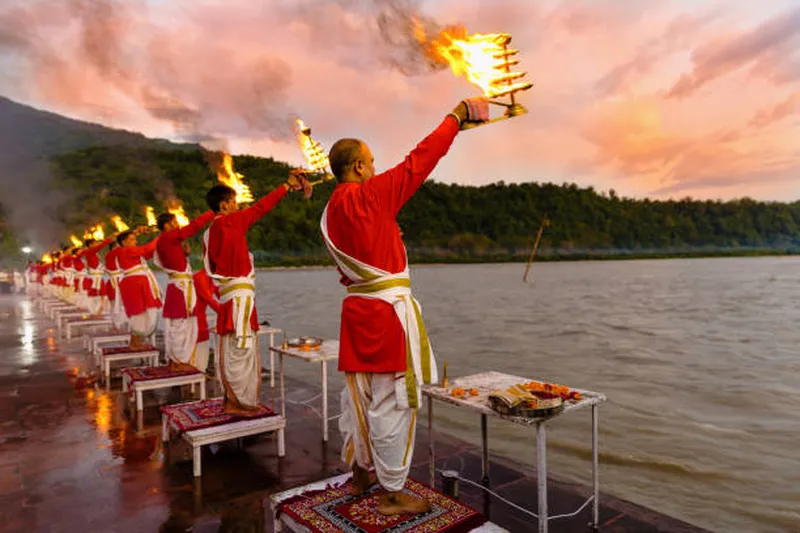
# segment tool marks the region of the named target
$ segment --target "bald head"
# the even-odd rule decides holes
[[[365,143],[357,139],[349,138],[345,138],[338,141],[333,145],[329,153],[330,166],[333,173],[339,183],[350,182],[362,182],[372,177],[374,173],[373,157],[369,149]]]

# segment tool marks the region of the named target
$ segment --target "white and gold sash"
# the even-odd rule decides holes
[[[403,272],[394,274],[362,262],[350,256],[338,249],[329,237],[327,226],[327,205],[321,219],[321,227],[323,239],[331,255],[345,276],[354,283],[347,287],[347,297],[362,297],[379,299],[392,305],[405,333],[407,366],[404,381],[397,380],[400,385],[396,389],[398,402],[401,407],[418,408],[421,403],[420,385],[438,382],[438,374],[434,354],[422,319],[421,308],[418,302],[412,295],[407,256]]]
[[[231,301],[234,321],[236,344],[237,348],[250,348],[254,345],[255,339],[250,321],[255,309],[255,272],[252,254],[249,254],[250,266],[249,275],[242,277],[227,277],[218,275],[212,272],[208,260],[208,244],[210,227],[203,233],[204,249],[203,259],[206,272],[217,284],[220,290],[219,300],[222,305]]]
[[[89,268],[87,265],[87,275],[91,280],[91,288],[94,290],[99,292],[101,288],[103,278],[104,270],[102,265],[97,268]]]
[[[183,295],[187,318],[193,315],[197,301],[192,272],[189,262],[187,257],[187,264],[185,270],[182,272],[171,269],[165,267],[160,259],[158,252],[154,253],[154,263],[167,273],[168,277],[168,282],[167,286],[172,285],[176,287]]]

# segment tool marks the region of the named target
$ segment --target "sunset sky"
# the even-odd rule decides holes
[[[86,120],[166,138],[213,137],[212,146],[302,163],[291,129],[294,117],[301,116],[326,147],[342,136],[362,138],[370,144],[379,170],[395,164],[462,98],[479,94],[478,89],[446,70],[418,73],[417,57],[400,41],[391,45],[381,38],[376,20],[391,7],[416,5],[420,14],[442,25],[464,24],[469,32],[509,32],[534,88],[520,96],[530,114],[461,133],[433,179],[466,184],[535,181],[573,182],[634,197],[727,199],[744,196],[768,200],[800,199],[800,7],[796,1],[610,0],[429,0],[420,2],[368,0],[311,1],[227,0],[3,0],[0,6],[0,94],[25,103]],[[401,72],[394,64],[399,61],[416,72]]]

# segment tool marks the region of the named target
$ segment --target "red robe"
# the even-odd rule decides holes
[[[99,260],[98,252],[107,246],[112,242],[113,237],[110,237],[101,242],[94,245],[82,252],[82,255],[86,263],[87,269],[96,270],[100,265],[100,258]],[[92,288],[92,281],[87,272],[87,276],[83,280],[83,290],[91,297],[95,297],[100,295],[97,290]],[[102,287],[103,283],[101,283],[101,291]]]
[[[182,247],[183,241],[193,236],[209,223],[214,216],[214,212],[210,210],[191,221],[187,226],[170,231],[161,233],[157,240],[156,250],[161,266],[166,269],[181,272],[186,272],[188,261]],[[168,284],[166,290],[164,301],[163,314],[164,318],[187,318],[187,311],[183,292],[173,284]]]
[[[211,273],[217,275],[225,277],[243,277],[249,274],[252,266],[246,239],[247,230],[258,220],[272,210],[288,191],[287,187],[282,185],[261,199],[251,207],[226,215],[217,215],[209,229],[207,256]],[[217,334],[227,334],[235,332],[234,321],[232,314],[233,302],[230,301],[221,305],[217,321]],[[257,311],[254,311],[250,319],[251,327],[254,332],[258,330]]]
[[[215,296],[219,296],[219,290],[214,285],[205,270],[201,270],[196,273],[193,276],[197,297],[197,303],[193,315],[196,317],[198,326],[198,335],[197,342],[203,342],[208,341],[210,337],[210,333],[207,320],[207,307],[211,307],[215,313],[219,313],[220,305]]]
[[[84,252],[85,251],[81,250],[74,255],[73,262],[73,268],[76,270],[73,282],[73,287],[76,292],[81,292],[83,287],[82,283],[84,278],[83,277],[85,268],[85,264],[82,257]]]
[[[118,269],[116,257],[121,247],[116,247],[108,252],[105,256],[104,260],[104,264],[107,274]],[[104,281],[103,294],[108,300],[113,302],[116,297],[116,292],[113,283],[110,278]]]
[[[327,205],[328,234],[336,247],[348,255],[370,265],[392,273],[402,272],[406,265],[406,254],[396,217],[403,205],[411,198],[448,150],[459,130],[456,120],[449,115],[440,126],[414,148],[404,161],[395,167],[362,183],[343,183],[337,185]],[[396,372],[406,370],[406,348],[405,333],[392,305],[374,298],[351,296],[344,299],[342,308],[340,337],[339,370],[350,372]],[[353,282],[342,275],[341,284],[348,285]]]
[[[120,292],[126,314],[129,318],[145,312],[150,308],[159,308],[163,305],[160,300],[153,295],[148,278],[142,275],[134,275],[128,276],[124,275],[120,283]],[[141,258],[148,260],[153,257],[158,239],[157,238],[142,246],[134,246],[120,247],[116,256],[116,260],[119,268],[124,271],[137,266],[141,264]]]

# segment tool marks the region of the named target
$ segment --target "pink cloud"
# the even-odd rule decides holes
[[[797,50],[800,10],[766,11],[756,20],[745,2],[700,3],[550,0],[538,2],[503,0],[489,2],[445,0],[420,4],[425,13],[442,24],[461,23],[474,32],[510,31],[534,89],[520,96],[530,114],[461,134],[434,179],[463,183],[536,180],[571,181],[635,195],[697,194],[729,197],[751,188],[749,195],[768,198],[789,188],[787,177],[798,165],[796,122],[782,119],[797,111],[800,76]],[[389,64],[418,58],[414,49],[387,45],[380,37],[370,2],[279,2],[271,6],[243,0],[193,2],[182,0],[145,9],[133,0],[105,17],[83,11],[85,31],[68,15],[78,2],[39,1],[9,10],[0,7],[0,57],[13,66],[0,91],[61,112],[161,136],[209,134],[227,139],[231,150],[302,161],[292,134],[293,119],[301,115],[326,147],[344,135],[360,137],[372,145],[378,168],[393,165],[461,99],[478,91],[446,70],[408,78]]]

